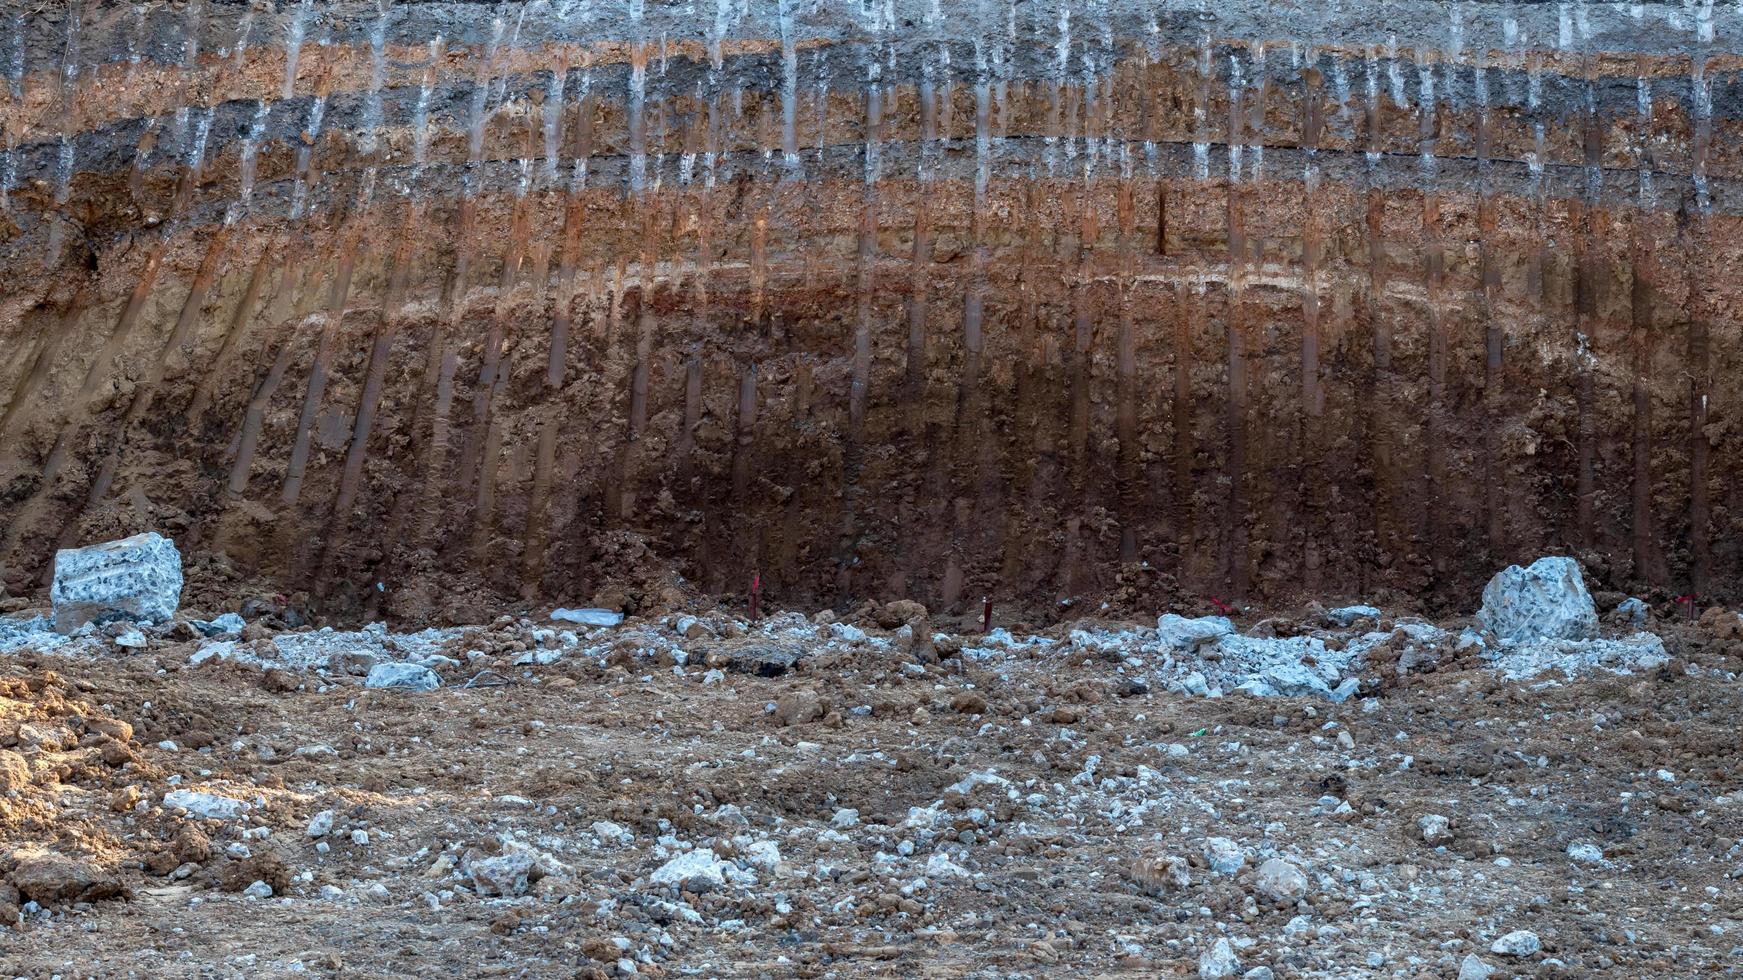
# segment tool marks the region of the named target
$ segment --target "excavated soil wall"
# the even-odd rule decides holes
[[[210,2],[168,6],[91,3],[0,19],[0,190],[0,580],[15,593],[40,586],[54,549],[152,527],[333,614],[460,615],[508,600],[646,602],[612,584],[652,554],[706,592],[739,593],[760,572],[764,593],[798,605],[906,595],[960,610],[986,594],[1039,613],[1180,601],[1355,595],[1462,604],[1497,567],[1550,552],[1577,554],[1602,588],[1736,599],[1743,562],[1738,303],[1743,297],[1743,18],[1711,4],[1352,4],[1323,13],[1112,4],[771,5],[769,9],[435,3],[282,5],[276,10]]]

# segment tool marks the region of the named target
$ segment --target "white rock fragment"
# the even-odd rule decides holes
[[[433,670],[417,664],[407,663],[380,663],[372,667],[365,680],[365,687],[375,689],[401,689],[417,691],[433,691],[441,686],[441,679]]]
[[[674,886],[686,891],[701,893],[721,888],[726,884],[726,863],[719,859],[711,848],[702,848],[674,857],[652,873],[649,880],[656,885]]]
[[[1236,976],[1240,969],[1239,962],[1227,938],[1218,938],[1214,944],[1199,956],[1199,977],[1203,980],[1219,980]]]
[[[1159,638],[1162,642],[1179,650],[1191,652],[1206,644],[1213,643],[1223,636],[1234,633],[1235,629],[1231,621],[1225,617],[1215,616],[1188,618],[1170,613],[1158,617],[1157,628]]]
[[[1447,817],[1437,814],[1428,814],[1418,819],[1417,825],[1422,841],[1431,846],[1437,846],[1453,839],[1453,835],[1450,829],[1450,822]]]
[[[1255,888],[1267,898],[1275,902],[1294,901],[1305,896],[1309,888],[1309,881],[1305,874],[1293,864],[1278,858],[1271,858],[1260,864],[1255,882]]]
[[[1461,964],[1457,980],[1488,980],[1494,972],[1492,968],[1474,953],[1467,955]]]
[[[581,625],[599,627],[609,627],[619,625],[624,617],[622,613],[598,608],[589,608],[573,609],[557,608],[551,614],[551,620],[575,623]]]
[[[526,893],[537,863],[533,855],[524,851],[471,860],[467,861],[467,870],[478,893],[486,896],[517,897]]]
[[[56,632],[69,634],[88,622],[118,619],[155,623],[170,622],[178,607],[183,585],[182,559],[173,542],[154,531],[78,549],[63,549],[56,553],[51,594]]]
[[[1493,577],[1484,589],[1482,606],[1477,615],[1478,621],[1505,643],[1515,643],[1539,640],[1587,640],[1597,637],[1598,621],[1595,606],[1584,585],[1578,562],[1566,557],[1543,557],[1526,568],[1510,566]]]
[[[1608,863],[1605,858],[1602,849],[1596,845],[1588,842],[1570,843],[1567,852],[1568,857],[1574,862],[1602,866]]]
[[[1324,615],[1325,620],[1339,627],[1348,627],[1359,619],[1365,618],[1378,620],[1382,613],[1378,608],[1367,605],[1353,605],[1327,610]]]
[[[752,843],[744,849],[745,862],[752,866],[768,873],[774,873],[779,865],[781,858],[778,846],[775,842],[767,840],[761,840]]]
[[[1518,958],[1532,957],[1541,951],[1541,941],[1534,932],[1527,930],[1516,930],[1505,935],[1494,941],[1490,948],[1492,953]]]
[[[274,893],[271,885],[261,880],[256,880],[246,887],[241,894],[246,898],[253,899],[264,899],[272,897]]]
[[[956,878],[966,878],[971,876],[969,871],[953,861],[945,854],[941,852],[934,852],[928,859],[926,865],[926,873],[928,877],[937,879]]]
[[[166,794],[162,800],[166,807],[183,809],[197,818],[226,820],[239,818],[251,807],[244,801],[208,793],[177,788]]]
[[[336,812],[332,810],[323,810],[314,815],[307,824],[306,833],[311,838],[322,838],[332,831],[336,818]]]
[[[616,846],[628,846],[634,843],[634,836],[632,832],[617,823],[609,821],[594,821],[590,828],[603,845]]]
[[[1241,845],[1230,839],[1222,837],[1211,837],[1204,840],[1203,853],[1210,868],[1217,873],[1231,876],[1237,874],[1246,863],[1246,854]]]

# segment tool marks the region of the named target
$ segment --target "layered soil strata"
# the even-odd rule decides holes
[[[1600,588],[1718,600],[1739,592],[1737,373],[1743,98],[1737,13],[1708,6],[1363,4],[1315,15],[1088,6],[678,8],[434,3],[287,5],[275,12],[207,2],[174,9],[95,4],[0,22],[4,134],[0,203],[0,580],[15,593],[40,586],[53,549],[155,528],[331,612],[418,616],[608,591],[626,547],[647,548],[705,591],[741,592],[752,576],[795,605],[907,594],[958,611],[991,594],[1033,609],[1351,593],[1429,605],[1470,595],[1500,566],[1553,552],[1576,553]]]

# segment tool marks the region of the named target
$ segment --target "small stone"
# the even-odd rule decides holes
[[[256,880],[246,887],[241,894],[245,897],[252,899],[263,899],[270,898],[273,894],[273,889],[266,881]]]
[[[1222,837],[1210,837],[1204,842],[1203,853],[1211,869],[1217,873],[1231,876],[1237,874],[1247,861],[1244,849],[1235,841]]]
[[[1235,632],[1233,623],[1224,616],[1210,616],[1191,619],[1170,613],[1159,616],[1157,624],[1158,637],[1165,644],[1179,650],[1192,652],[1204,645],[1214,643],[1223,636]]]
[[[1466,956],[1461,964],[1457,980],[1488,980],[1495,971],[1476,954],[1472,953]]]
[[[1222,980],[1236,975],[1240,969],[1238,960],[1227,938],[1218,938],[1211,948],[1202,953],[1199,958],[1199,977],[1203,980]]]
[[[1518,958],[1532,957],[1541,951],[1541,941],[1535,933],[1528,930],[1516,930],[1505,935],[1494,941],[1490,948],[1492,953]]]
[[[162,800],[166,807],[183,809],[193,816],[204,819],[231,820],[241,816],[250,808],[247,802],[213,794],[182,789],[177,789],[166,794]]]
[[[350,836],[354,845],[361,846],[367,846],[370,842],[370,837],[366,829],[357,829],[352,831]]]
[[[1449,819],[1439,814],[1429,814],[1419,818],[1417,823],[1420,839],[1430,846],[1437,846],[1453,839]]]
[[[1274,980],[1274,971],[1269,967],[1261,966],[1248,970],[1243,976],[1243,980]]]
[[[1603,865],[1607,863],[1601,848],[1591,843],[1570,843],[1566,853],[1571,860],[1580,863],[1599,865]]]
[[[782,859],[777,845],[774,841],[762,840],[753,843],[744,849],[744,860],[749,864],[766,872],[772,873],[776,871]]]
[[[1133,865],[1130,872],[1132,878],[1142,891],[1152,895],[1162,895],[1169,891],[1183,890],[1191,886],[1192,880],[1187,862],[1178,856],[1170,855],[1150,855],[1139,858]]]
[[[307,824],[306,833],[311,838],[320,838],[326,836],[333,829],[337,814],[332,810],[323,810],[314,815]]]
[[[479,894],[507,897],[518,897],[527,891],[530,881],[535,880],[536,859],[528,852],[515,852],[498,856],[468,861],[467,869]]]
[[[652,873],[649,880],[656,885],[675,886],[682,890],[700,894],[704,892],[719,889],[725,885],[724,863],[717,857],[712,849],[704,848],[685,853],[673,858]]]
[[[566,609],[558,608],[551,613],[551,620],[556,621],[569,622],[587,626],[600,627],[609,627],[619,625],[624,618],[622,613],[600,608]]]
[[[364,682],[365,688],[380,689],[401,689],[426,692],[438,689],[441,685],[440,677],[432,670],[421,665],[401,662],[378,663],[371,669]]]
[[[1338,745],[1345,750],[1353,750],[1356,746],[1352,735],[1346,730],[1340,730],[1336,740]]]
[[[1303,872],[1292,864],[1279,858],[1270,858],[1260,865],[1254,887],[1267,898],[1275,902],[1295,901],[1306,895],[1309,888],[1309,880]]]

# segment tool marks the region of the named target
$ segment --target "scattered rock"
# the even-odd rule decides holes
[[[987,702],[984,696],[972,691],[963,691],[953,696],[951,704],[954,711],[965,714],[984,714],[987,709]]]
[[[248,803],[219,795],[182,789],[171,790],[163,797],[165,807],[185,809],[192,816],[203,819],[229,820],[239,818],[250,808]]]
[[[1179,650],[1192,652],[1204,645],[1215,642],[1223,636],[1234,633],[1235,629],[1231,621],[1223,616],[1210,616],[1191,619],[1170,613],[1158,617],[1157,628],[1159,638],[1162,642]]]
[[[467,863],[467,870],[479,894],[490,896],[515,897],[525,894],[531,882],[536,879],[537,862],[532,854],[519,852],[490,857],[470,859]]]
[[[1621,601],[1613,611],[1614,617],[1623,622],[1636,627],[1642,627],[1646,625],[1650,617],[1650,607],[1642,600],[1636,597],[1628,597]]]
[[[684,853],[671,859],[651,874],[650,881],[656,885],[674,886],[682,890],[698,894],[722,888],[726,882],[726,863],[718,858],[712,849],[704,848]]]
[[[192,863],[199,864],[208,861],[213,853],[210,838],[197,826],[189,823],[183,825],[178,831],[171,845],[171,853],[178,865]]]
[[[1488,980],[1495,971],[1477,955],[1473,953],[1467,955],[1461,964],[1457,980]]]
[[[1454,836],[1450,829],[1450,822],[1447,817],[1437,814],[1430,814],[1420,817],[1416,825],[1419,839],[1424,843],[1430,846],[1438,846],[1452,840]]]
[[[1222,837],[1210,837],[1204,842],[1203,851],[1207,863],[1212,870],[1219,874],[1232,876],[1238,873],[1246,862],[1246,854],[1241,845],[1230,839]]]
[[[1198,965],[1199,977],[1203,980],[1218,980],[1236,976],[1240,969],[1239,962],[1227,938],[1218,938],[1212,946],[1200,955]]]
[[[1324,618],[1328,623],[1341,628],[1348,628],[1360,619],[1369,619],[1378,620],[1382,614],[1378,608],[1367,605],[1353,605],[1327,610],[1324,614]]]
[[[1490,948],[1495,954],[1518,958],[1526,958],[1537,955],[1541,950],[1541,943],[1537,934],[1528,930],[1516,930],[1505,935],[1494,941]]]
[[[1131,879],[1145,895],[1165,895],[1171,891],[1184,891],[1192,886],[1192,872],[1184,859],[1174,854],[1145,854],[1131,864]]]
[[[1271,858],[1262,863],[1258,870],[1254,886],[1259,893],[1274,902],[1292,902],[1305,896],[1309,888],[1309,880],[1303,872],[1292,864],[1279,858]]]
[[[51,591],[55,630],[66,635],[88,622],[116,619],[165,624],[174,618],[183,587],[182,561],[173,541],[155,532],[146,533],[82,548],[61,550],[56,553]]]
[[[605,609],[595,608],[569,609],[559,608],[552,611],[550,618],[554,621],[568,622],[586,626],[601,627],[610,627],[619,625],[625,619],[622,613]]]
[[[424,692],[433,691],[441,687],[441,678],[432,670],[418,664],[396,662],[377,664],[371,669],[364,682],[366,688],[379,689],[400,689]]]
[[[804,656],[803,649],[770,643],[756,643],[738,650],[730,657],[730,664],[734,669],[762,677],[777,677],[793,669]]]
[[[333,830],[337,814],[332,810],[324,810],[315,814],[310,820],[306,828],[307,836],[311,838],[323,838]]]

